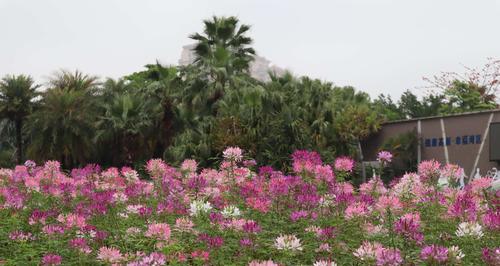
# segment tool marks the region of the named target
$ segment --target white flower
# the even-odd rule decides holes
[[[482,227],[480,224],[473,222],[464,222],[460,223],[457,230],[456,231],[456,235],[460,237],[469,236],[477,238],[481,238],[484,235],[482,231]]]
[[[125,212],[121,212],[117,214],[119,215],[118,216],[125,219],[129,217],[127,213]]]
[[[321,261],[317,261],[312,265],[315,266],[337,266],[337,264],[335,262],[331,261],[319,260]]]
[[[211,204],[209,202],[205,202],[197,200],[194,200],[190,205],[190,215],[193,216],[197,216],[202,213],[206,213],[210,211],[212,208]]]
[[[226,206],[222,211],[221,213],[225,218],[236,217],[240,216],[241,214],[241,213],[238,207],[231,205],[230,206]]]
[[[123,175],[126,179],[126,180],[134,182],[139,180],[139,176],[137,172],[138,171],[133,170],[129,170],[124,172],[123,171]]]
[[[113,201],[119,203],[123,203],[127,201],[128,199],[128,197],[124,194],[126,193],[121,192],[117,192],[113,194]]]
[[[449,256],[453,258],[457,261],[461,261],[461,259],[465,256],[461,250],[458,246],[453,246],[448,249],[449,255]]]
[[[329,207],[333,205],[335,205],[334,204],[333,200],[335,196],[334,194],[333,196],[328,194],[322,197],[321,196],[319,203],[320,207]]]
[[[276,238],[274,245],[278,250],[290,250],[294,251],[297,250],[301,251],[303,249],[299,239],[294,235],[280,235],[280,236]]]
[[[376,259],[376,253],[382,249],[382,245],[376,242],[372,244],[371,242],[365,241],[354,253],[353,251],[353,255],[363,261]]]
[[[231,161],[238,162],[242,160],[242,150],[238,147],[227,147],[223,152],[223,157],[227,160]]]

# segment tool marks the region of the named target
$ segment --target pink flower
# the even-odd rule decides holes
[[[153,252],[149,255],[145,256],[143,256],[139,259],[133,262],[127,264],[127,266],[156,266],[165,265],[167,261],[167,259],[165,255],[161,253],[157,252]]]
[[[200,250],[196,250],[192,252],[191,255],[193,258],[194,259],[198,259],[204,261],[208,261],[209,259],[209,255],[210,255],[208,251]]]
[[[78,214],[68,213],[70,214],[63,215],[65,214],[60,214],[57,219],[60,222],[64,224],[65,224],[66,228],[69,228],[76,227],[81,229],[85,227],[86,225],[86,218]]]
[[[434,184],[436,183],[440,176],[440,163],[434,160],[429,160],[431,161],[423,161],[419,164],[418,168],[418,172],[421,177],[422,181],[427,183],[430,184]]]
[[[190,219],[185,217],[181,217],[176,219],[175,228],[180,231],[183,232],[187,232],[191,231],[194,225],[194,224]]]
[[[91,251],[90,247],[87,245],[86,240],[85,238],[76,238],[70,240],[69,245],[70,247],[78,250],[83,253],[89,254]]]
[[[327,183],[329,183],[335,180],[335,176],[331,167],[332,166],[326,165],[316,165],[314,169],[315,178],[320,181],[324,181]]]
[[[153,179],[160,179],[166,172],[168,167],[166,163],[163,160],[159,159],[152,159],[147,162],[146,169]]]
[[[251,197],[246,199],[246,203],[249,207],[261,212],[264,213],[268,212],[271,205],[271,201],[267,199]]]
[[[352,172],[354,165],[354,160],[348,157],[340,157],[335,160],[335,170],[339,171],[348,172]]]
[[[60,234],[64,234],[64,228],[62,226],[58,225],[54,225],[50,224],[52,225],[45,225],[42,229],[43,232],[48,235]]]
[[[387,191],[382,180],[381,181],[380,177],[376,176],[376,177],[370,179],[368,182],[361,184],[360,188],[360,192],[364,194],[373,194],[371,193],[380,194],[385,194]]]
[[[145,236],[158,239],[159,240],[169,240],[170,238],[171,232],[170,227],[168,224],[164,223],[153,223],[148,226],[148,230],[145,234]]]
[[[181,165],[181,170],[184,171],[191,173],[195,173],[197,169],[198,165],[198,164],[195,160],[191,159],[187,159],[183,161]]]
[[[110,263],[118,263],[124,259],[124,258],[119,250],[115,248],[109,248],[104,246],[99,249],[99,250],[97,258],[99,260]]]
[[[61,256],[55,254],[50,253],[43,256],[41,264],[45,266],[52,265],[60,265],[62,260]]]
[[[9,234],[9,239],[13,240],[24,241],[34,240],[36,238],[29,232],[26,233],[22,231],[14,231]]]
[[[375,206],[376,210],[380,212],[381,213],[386,213],[387,209],[393,213],[400,213],[403,208],[403,206],[399,198],[394,196],[380,196]]]
[[[456,186],[457,186],[461,178],[465,175],[464,173],[464,169],[459,166],[455,164],[446,164],[441,170],[441,176],[442,176],[447,179],[450,183]]]
[[[360,202],[358,202],[348,206],[345,211],[345,215],[346,219],[351,219],[357,217],[367,216],[369,213],[368,207],[367,207],[366,203]]]
[[[385,150],[381,151],[377,154],[377,160],[382,163],[390,163],[392,160],[393,154],[388,151],[383,151]]]
[[[494,178],[485,177],[481,177],[483,178],[473,179],[469,184],[469,185],[472,191],[476,194],[482,193],[482,191],[489,188],[494,180],[492,179]]]

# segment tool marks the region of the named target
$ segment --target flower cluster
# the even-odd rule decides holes
[[[383,174],[358,185],[353,160],[347,157],[336,158],[333,164],[322,160],[319,154],[312,151],[300,150],[293,153],[290,171],[281,171],[270,166],[255,167],[257,162],[249,158],[243,159],[243,149],[232,147],[224,151],[223,160],[217,169],[203,168],[193,159],[184,160],[179,167],[174,167],[159,159],[151,159],[144,167],[148,176],[144,179],[143,172],[126,166],[103,169],[96,164],[65,171],[56,160],[40,164],[30,161],[10,169],[0,169],[0,207],[2,247],[0,251],[0,264],[13,265],[126,265],[135,266],[158,265],[310,265],[323,266],[346,265],[476,265],[482,260],[487,265],[500,265],[499,231],[500,225],[499,192],[492,189],[493,180],[489,177],[478,178],[466,184],[453,185],[461,180],[463,170],[455,165],[441,165],[435,161],[421,162],[416,173],[409,172],[389,182]],[[396,159],[388,152],[382,151],[378,156],[382,166],[387,167]],[[438,186],[440,177],[447,180],[448,186]]]

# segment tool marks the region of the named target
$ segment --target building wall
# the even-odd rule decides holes
[[[466,176],[475,174],[474,167],[477,159],[477,166],[480,170],[482,174],[494,167],[499,167],[498,162],[491,162],[489,156],[489,142],[488,129],[490,118],[492,115],[491,123],[500,122],[500,109],[488,112],[481,112],[450,116],[426,118],[387,123],[383,125],[381,130],[366,140],[363,144],[363,150],[365,161],[371,161],[376,160],[376,155],[381,145],[388,139],[396,136],[400,134],[414,130],[418,133],[418,124],[420,120],[421,125],[420,142],[421,160],[427,160],[434,159],[442,163],[454,163],[459,165],[465,169]],[[444,126],[444,138],[442,128],[441,119]],[[479,155],[480,146],[483,145],[481,153]],[[445,154],[447,149],[448,157]]]

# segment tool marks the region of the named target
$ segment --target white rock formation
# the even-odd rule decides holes
[[[254,78],[261,81],[268,81],[270,80],[268,72],[272,72],[279,76],[283,75],[286,71],[279,67],[271,64],[271,61],[263,57],[259,56],[255,56],[253,61],[250,66],[250,75]],[[179,58],[178,64],[182,66],[188,65],[194,62],[195,58],[194,52],[191,50],[194,48],[194,44],[192,44],[183,46],[183,51],[182,49],[180,60]]]

